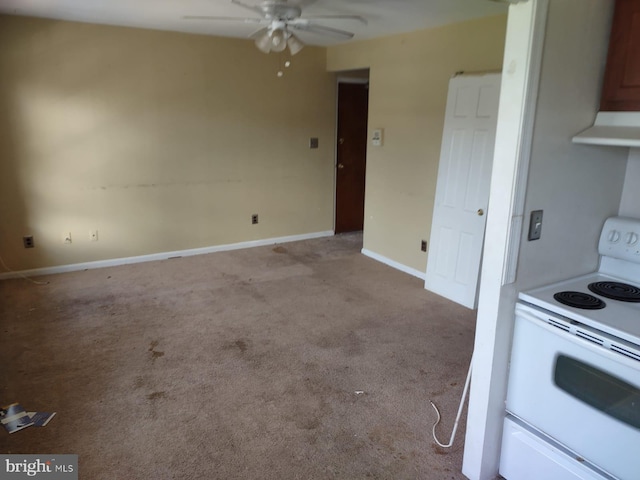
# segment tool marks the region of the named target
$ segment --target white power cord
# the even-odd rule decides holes
[[[50,283],[48,281],[44,282],[34,280],[30,278],[19,272],[16,272],[10,269],[5,263],[1,256],[0,257],[0,265],[2,265],[8,272],[13,273],[22,278],[37,285],[45,285]]]
[[[469,367],[463,391],[455,421],[450,439],[448,444],[441,443],[437,438],[435,430],[441,419],[440,413],[433,401],[429,401],[437,414],[437,420],[434,424],[432,430],[433,438],[437,445],[444,448],[450,448],[453,444],[458,426],[464,404],[467,394],[470,382],[473,362],[473,356],[472,356]]]

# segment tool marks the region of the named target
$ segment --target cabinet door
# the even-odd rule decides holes
[[[640,0],[617,0],[612,26],[607,63],[600,107],[600,111],[640,111]]]

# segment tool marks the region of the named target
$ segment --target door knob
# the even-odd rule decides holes
[[[344,138],[339,138],[339,143],[340,145],[344,144],[345,140]]]
[[[479,216],[483,216],[484,214],[484,210],[482,209],[478,209],[477,214]]]
[[[344,165],[345,164],[339,163],[337,167],[339,168],[337,169],[344,169]]]

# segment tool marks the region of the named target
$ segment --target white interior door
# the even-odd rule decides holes
[[[448,94],[442,145],[438,174],[425,284],[425,288],[470,308],[476,308],[478,284],[488,203],[498,109],[501,74],[490,75],[458,76],[451,79]]]

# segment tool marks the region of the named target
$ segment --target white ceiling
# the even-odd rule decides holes
[[[226,0],[0,0],[0,13],[145,28],[231,37],[246,38],[256,30],[256,25],[230,21],[188,20],[182,16],[216,16],[249,17],[258,15]],[[316,23],[356,33],[353,41],[424,29],[507,12],[507,4],[489,0],[289,0],[290,3],[303,4],[303,15],[359,15],[367,19],[368,25],[346,20],[323,20]],[[330,45],[346,42],[343,40],[304,32],[299,35],[308,45]],[[243,0],[246,4],[257,5],[260,0]]]

